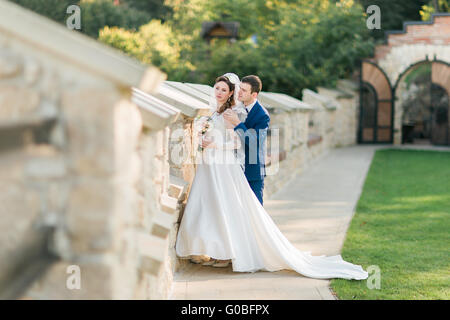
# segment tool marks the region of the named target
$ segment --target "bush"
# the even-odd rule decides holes
[[[78,1],[68,0],[10,0],[10,1],[37,13],[45,16],[57,22],[65,24],[66,19],[68,16],[66,11],[69,6],[73,4],[78,4]]]
[[[106,26],[111,27],[119,27],[127,29],[135,30],[152,19],[147,13],[139,11],[135,9],[114,5],[113,0],[82,0],[80,3],[81,10],[82,32],[87,34],[90,36],[97,38],[99,33],[99,30]]]
[[[139,28],[138,32],[134,32],[116,27],[105,27],[100,31],[99,40],[123,51],[129,55],[134,57],[144,63],[153,65],[170,74],[174,77],[184,78],[189,70],[180,60],[180,49],[177,45],[177,42],[171,29],[167,24],[163,24],[158,20],[153,20]]]
[[[151,15],[145,12],[123,5],[115,6],[113,0],[83,0],[79,1],[69,0],[10,0],[16,3],[35,12],[65,25],[68,17],[67,8],[71,5],[79,5],[81,9],[81,32],[97,39],[99,30],[106,26],[112,27],[115,26],[127,29],[134,30],[138,29],[141,25],[145,24],[151,20]]]

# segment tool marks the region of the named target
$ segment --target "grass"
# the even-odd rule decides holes
[[[350,281],[336,278],[331,281],[331,287],[339,299],[442,299],[449,300],[450,294],[450,152],[383,149],[376,151],[351,223],[348,230],[342,253],[343,258],[350,262],[362,265],[365,270],[372,265],[379,266],[381,273],[381,289],[369,289],[366,281]],[[369,271],[369,277],[374,274]]]

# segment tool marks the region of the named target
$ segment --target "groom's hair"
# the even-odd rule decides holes
[[[259,77],[255,75],[250,75],[243,77],[241,81],[242,83],[246,83],[250,84],[251,88],[251,93],[255,92],[258,93],[262,90],[262,83]]]

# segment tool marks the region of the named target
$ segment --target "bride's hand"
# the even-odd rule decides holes
[[[209,138],[206,137],[202,139],[201,144],[203,148],[213,148],[214,146],[213,140],[210,138]]]
[[[226,129],[232,129],[236,126],[234,125],[230,122],[231,121],[226,120],[224,121]]]
[[[230,109],[228,109],[224,112],[223,116],[226,121],[230,123],[233,127],[233,128],[239,124],[241,122],[239,118],[238,117],[236,112]]]

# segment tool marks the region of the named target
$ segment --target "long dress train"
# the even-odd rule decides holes
[[[224,118],[220,115],[213,117],[214,128],[220,132],[219,137],[223,137],[223,143],[217,143],[223,148],[215,149],[205,149],[203,153],[204,162],[197,165],[197,169],[179,229],[176,244],[176,252],[179,257],[188,257],[192,255],[205,255],[222,260],[232,259],[232,269],[236,272],[276,271],[286,269],[291,269],[304,276],[319,279],[326,279],[337,278],[363,280],[367,278],[368,274],[361,266],[344,261],[340,255],[330,256],[313,256],[308,252],[301,252],[291,244],[281,232],[260,203],[251,189],[238,161],[234,161],[235,136],[231,140],[231,149],[229,135],[225,134],[234,130],[225,130]]]

